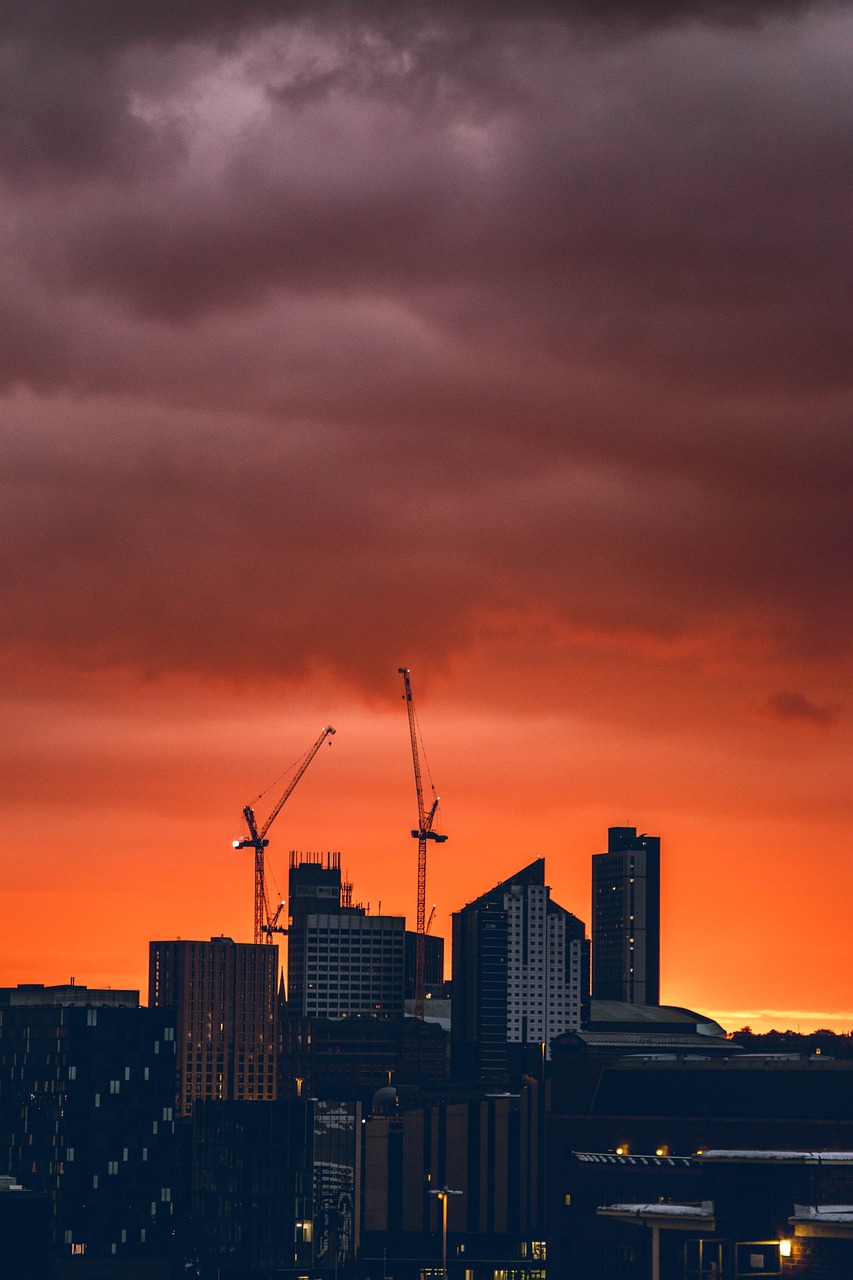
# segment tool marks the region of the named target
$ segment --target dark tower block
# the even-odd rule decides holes
[[[592,857],[592,998],[599,1000],[611,1000],[643,1005],[658,1005],[660,998],[660,838],[638,833],[634,827],[611,827],[608,832],[608,851]]]

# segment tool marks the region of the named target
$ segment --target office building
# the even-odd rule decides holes
[[[424,1276],[441,1277],[443,1208],[436,1191],[445,1187],[453,1189],[446,1200],[447,1274],[453,1280],[484,1280],[513,1276],[514,1280],[544,1280],[546,1252],[544,1213],[544,1113],[541,1087],[530,1080],[513,1093],[462,1092],[453,1100],[423,1100],[402,1108],[393,1088],[382,1089],[374,1098],[372,1113],[364,1125],[362,1275],[393,1275],[396,1280],[423,1280]]]
[[[356,1103],[324,1102],[302,1096],[260,1104],[200,1102],[193,1115],[192,1194],[195,1237],[199,1244],[195,1260],[202,1274],[268,1280],[279,1277],[350,1275],[358,1245],[360,1226],[361,1107]]]
[[[424,978],[425,988],[435,988],[444,981],[444,939],[427,933],[424,937]],[[414,1002],[417,960],[417,932],[407,929],[405,936],[405,1000]]]
[[[568,1030],[579,1030],[589,998],[589,955],[583,922],[551,900],[545,881],[544,858],[539,858],[453,915],[452,1038],[452,1070],[457,1078],[497,1082],[525,1071],[541,1072],[551,1039]]]
[[[97,1274],[143,1274],[132,1269],[164,1257],[172,1244],[175,1178],[174,1157],[175,1025],[173,1011],[138,1008],[138,992],[99,991],[70,985],[66,987],[31,986],[0,991],[0,1168],[33,1195],[47,1198],[50,1247],[60,1266],[108,1266]],[[35,1241],[31,1252],[35,1258],[44,1241]],[[4,1268],[9,1261],[4,1234]],[[20,1274],[13,1267],[2,1274]]]
[[[608,832],[608,851],[592,857],[592,995],[594,999],[618,1001],[642,1005],[658,1005],[660,997],[660,838],[638,833],[635,827],[611,827]]]
[[[149,1002],[152,1007],[175,1009],[177,1033],[177,1106],[179,1115],[190,1115],[196,1099],[243,1100],[274,1100],[277,1096],[278,1038],[277,1025],[278,950],[276,946],[238,943],[225,936],[207,942],[186,940],[152,941],[149,947]]]
[[[401,1017],[403,1013],[405,932],[405,917],[368,915],[363,907],[349,905],[349,894],[343,902],[339,853],[292,853],[289,877],[290,907],[288,945],[288,1016],[339,1019],[356,1013],[376,1017]]]
[[[298,1080],[316,1097],[367,1100],[377,1088],[387,1083],[390,1074],[397,1085],[436,1087],[446,1081],[448,1032],[433,1021],[412,1018],[377,1018],[366,1015],[353,1014],[337,1020],[316,1018],[289,1017],[285,1019],[281,1076],[288,1082],[288,1091],[296,1091]]]

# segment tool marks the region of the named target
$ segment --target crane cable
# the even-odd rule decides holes
[[[278,786],[284,778],[288,777],[296,771],[310,753],[311,748],[309,748],[269,784],[255,798],[255,803],[263,798],[273,788]],[[274,871],[264,850],[264,858],[266,874],[272,878],[277,903],[282,901],[282,897]]]
[[[263,790],[255,797],[255,803],[266,795],[272,788],[277,786],[282,780],[294,772],[303,762],[310,753],[312,748],[308,749],[289,766]]]
[[[416,709],[413,707],[413,715],[419,746],[419,754],[425,767],[425,771],[429,780],[430,791],[435,799],[438,799],[429,764],[421,733]],[[440,807],[436,812],[440,814]]]

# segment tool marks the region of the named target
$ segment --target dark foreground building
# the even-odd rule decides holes
[[[592,857],[592,995],[594,999],[653,1005],[659,1003],[660,981],[660,838],[637,833],[634,827],[613,827],[608,829],[608,850]]]
[[[31,988],[0,992],[0,1170],[11,1172],[26,1191],[44,1196],[49,1204],[49,1243],[59,1265],[75,1265],[78,1276],[95,1275],[98,1266],[110,1261],[122,1276],[159,1274],[153,1262],[168,1252],[173,1227],[174,1149],[175,1025],[171,1011],[138,1008],[138,993],[121,993],[127,1005],[116,1005],[117,993],[75,988]],[[42,1237],[32,1246],[35,1253],[44,1246]]]
[[[849,1240],[853,1209],[853,1063],[816,1058],[749,1056],[721,1037],[673,1033],[653,1038],[634,1031],[568,1035],[555,1044],[547,1129],[548,1257],[557,1276],[618,1280],[647,1280],[657,1259],[659,1280],[735,1279],[748,1275],[787,1275],[802,1280],[838,1280],[853,1273]],[[846,1270],[831,1269],[842,1256]]]
[[[319,1102],[305,1097],[253,1103],[203,1102],[196,1105],[193,1121],[192,1222],[193,1246],[187,1266],[219,1280],[271,1280],[275,1277],[334,1276],[352,1267],[358,1246],[361,1115],[357,1104]]]
[[[399,1085],[436,1087],[445,1081],[447,1073],[447,1033],[437,1024],[414,1018],[378,1018],[356,1015],[338,1020],[288,1017],[283,1020],[282,1091],[293,1094],[304,1091],[316,1097],[369,1101],[376,1090],[388,1082],[390,1076]]]
[[[362,1245],[357,1273],[363,1277],[393,1276],[399,1280],[441,1275],[443,1247],[443,1208],[438,1193],[447,1187],[447,1254],[449,1275],[456,1280],[544,1280],[545,1251],[543,1165],[543,1111],[541,1086],[532,1082],[514,1094],[474,1094],[414,1106],[399,1113],[395,1089],[382,1089],[375,1099],[373,1113],[364,1126],[364,1203]]]

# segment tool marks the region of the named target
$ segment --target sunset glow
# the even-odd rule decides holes
[[[371,2],[297,4],[208,3],[175,7],[51,4],[12,4],[0,23],[4,67],[0,470],[2,538],[0,806],[5,843],[0,981],[145,987],[150,938],[252,937],[252,853],[233,849],[245,803],[264,817],[324,724],[336,727],[269,833],[269,897],[286,894],[288,850],[338,850],[358,902],[415,919],[417,810],[398,666],[407,665],[447,843],[429,847],[427,898],[449,954],[449,914],[539,855],[556,901],[590,924],[590,857],[606,848],[608,825],[626,824],[662,837],[662,1001],[703,1010],[727,1027],[853,1030],[850,733],[850,122],[848,4],[754,3],[751,21],[732,23],[704,3],[611,4],[597,25],[583,3],[414,4],[392,20]]]

